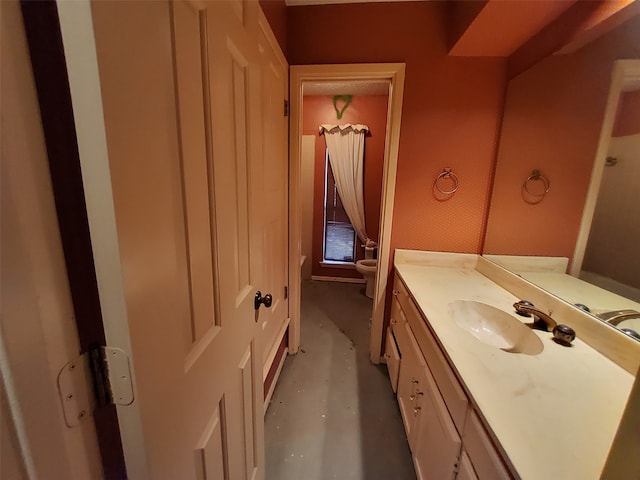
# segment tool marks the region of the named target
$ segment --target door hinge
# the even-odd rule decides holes
[[[284,298],[285,300],[288,299],[288,286],[284,286]]]
[[[284,101],[284,116],[287,117],[288,117],[290,112],[289,111],[289,101],[290,100],[286,99]]]
[[[68,427],[74,427],[93,414],[96,409],[109,405],[131,405],[134,400],[134,395],[128,356],[122,349],[112,347],[99,346],[91,348],[86,352],[66,364],[60,371],[57,378],[59,396],[62,404],[65,420]]]

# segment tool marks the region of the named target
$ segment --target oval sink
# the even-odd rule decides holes
[[[543,344],[539,337],[526,325],[510,314],[490,305],[474,301],[459,300],[449,304],[452,315],[456,324],[461,328],[469,333],[484,344],[495,347],[510,353],[520,353],[528,355],[537,355],[543,351]]]

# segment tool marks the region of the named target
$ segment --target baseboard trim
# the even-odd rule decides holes
[[[349,283],[362,284],[366,284],[366,280],[364,279],[340,277],[322,276],[312,275],[311,280],[321,281],[336,282]]]
[[[263,383],[266,382],[268,375],[271,370],[283,340],[287,334],[287,329],[290,323],[290,318],[287,318],[283,323],[279,330],[275,342],[271,346],[268,354],[264,362],[263,369]]]
[[[283,350],[272,380],[265,395],[264,402],[264,414],[266,415],[267,410],[270,404],[271,399],[278,381],[281,372],[288,354],[288,349],[286,346]]]

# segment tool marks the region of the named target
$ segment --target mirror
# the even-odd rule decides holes
[[[640,17],[636,16],[572,53],[551,55],[508,82],[496,169],[483,252],[487,257],[569,302],[583,304],[602,317],[605,311],[640,309],[640,154]],[[640,332],[640,318],[633,320],[625,318],[617,326]]]

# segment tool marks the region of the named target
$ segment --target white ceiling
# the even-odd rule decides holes
[[[388,95],[389,85],[389,81],[309,81],[303,83],[303,95],[329,95],[333,96],[338,95]]]

